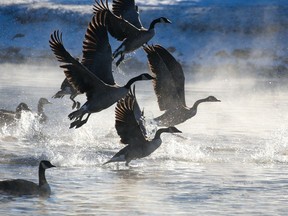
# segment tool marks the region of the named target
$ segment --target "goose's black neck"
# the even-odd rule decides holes
[[[161,128],[157,130],[155,134],[154,139],[160,139],[161,134],[164,132],[169,132],[169,129],[167,128]]]
[[[206,99],[199,99],[199,101],[198,99],[190,109],[190,111],[195,112],[196,115],[197,109],[199,104],[203,102],[206,102]]]
[[[131,85],[135,82],[142,79],[141,78],[142,75],[138,75],[140,76],[137,76],[133,78],[132,78],[128,81],[126,85],[124,85],[125,88],[130,89]]]
[[[39,102],[38,105],[38,113],[39,115],[43,113],[44,111],[44,107],[43,103]]]
[[[39,173],[38,171],[39,179],[39,187],[40,187],[45,184],[47,184],[46,178],[45,175],[45,169],[43,168],[41,163],[40,162],[39,169]]]
[[[150,25],[149,27],[149,31],[150,30],[154,29],[155,25],[156,24],[160,22],[160,18],[153,20]]]

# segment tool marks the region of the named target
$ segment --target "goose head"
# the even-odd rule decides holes
[[[156,79],[150,75],[146,73],[144,73],[140,75],[139,79],[142,80],[149,80]]]
[[[45,160],[43,160],[40,162],[40,166],[45,170],[49,168],[55,167],[57,166],[52,165],[49,161]]]
[[[172,22],[168,19],[164,17],[160,17],[159,19],[159,23],[167,23],[171,24]]]
[[[28,106],[27,104],[22,102],[22,103],[19,104],[16,109],[16,112],[21,112],[22,110],[27,111],[31,111]]]
[[[171,24],[172,22],[168,19],[164,17],[159,17],[161,18],[158,18],[152,21],[150,25],[149,30],[155,29],[154,28],[156,23],[167,23]]]
[[[135,81],[146,80],[156,79],[147,73],[142,73],[144,74],[141,74],[129,80],[125,86],[123,86],[127,89],[130,89],[130,87]]]
[[[172,126],[170,127],[168,127],[168,132],[173,133],[182,133],[182,131],[178,130],[176,127]]]
[[[221,102],[221,100],[218,100],[216,97],[212,96],[208,96],[206,99],[207,102]]]
[[[40,98],[39,100],[39,104],[44,104],[42,105],[47,104],[53,104],[45,98]]]

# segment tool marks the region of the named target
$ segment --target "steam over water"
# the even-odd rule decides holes
[[[118,169],[116,164],[101,165],[123,147],[119,142],[119,138],[114,127],[114,106],[100,113],[93,114],[87,124],[77,130],[69,128],[69,121],[67,116],[71,111],[71,101],[67,98],[52,100],[51,96],[59,89],[59,82],[63,77],[57,66],[2,65],[4,69],[11,72],[7,77],[1,75],[2,85],[0,91],[2,98],[2,107],[13,109],[21,101],[27,102],[32,110],[36,112],[38,99],[45,96],[54,104],[45,106],[45,111],[49,119],[48,124],[40,125],[34,115],[26,114],[14,127],[2,127],[0,133],[0,179],[21,178],[37,182],[38,162],[42,159],[49,159],[57,168],[47,170],[46,176],[52,190],[52,196],[46,200],[37,198],[15,197],[0,195],[1,206],[0,213],[4,215],[16,215],[23,213],[38,215],[95,215],[100,214],[115,215],[124,214],[161,215],[165,214],[228,215],[239,213],[244,214],[274,214],[285,215],[287,211],[286,202],[288,149],[287,144],[287,111],[288,101],[287,88],[279,82],[275,88],[275,81],[264,79],[218,79],[207,81],[191,81],[187,76],[186,101],[190,107],[197,99],[213,95],[220,99],[222,103],[204,103],[199,105],[197,116],[176,127],[184,133],[179,135],[162,134],[163,145],[149,157],[131,162],[131,169],[120,164]],[[148,129],[152,137],[156,128],[150,122],[151,118],[160,114],[150,82],[138,82],[136,86],[136,94],[140,108],[144,107]],[[131,76],[115,73],[116,78],[120,84]],[[78,99],[84,102],[86,96],[79,96]],[[41,72],[45,77],[37,76]]]
[[[82,42],[88,23],[91,19],[93,0],[72,1],[62,0],[1,0],[0,8],[0,108],[14,110],[20,102],[26,102],[35,114],[25,113],[15,125],[0,127],[0,180],[22,178],[38,183],[38,165],[40,160],[49,160],[58,167],[46,170],[46,177],[51,187],[51,197],[47,199],[35,197],[16,197],[0,194],[0,215],[237,215],[287,215],[288,163],[288,90],[287,86],[288,62],[287,36],[288,8],[286,0],[229,1],[205,0],[194,1],[178,0],[138,0],[143,26],[148,27],[152,17],[165,16],[172,21],[172,25],[158,25],[152,43],[159,44],[168,49],[183,66],[186,80],[185,93],[187,105],[191,107],[196,100],[212,95],[221,100],[221,103],[203,103],[199,105],[197,115],[188,121],[176,126],[183,134],[162,134],[163,143],[151,156],[131,162],[131,167],[114,164],[102,165],[123,147],[115,129],[115,105],[99,113],[92,114],[87,124],[78,129],[69,129],[70,122],[67,116],[72,110],[72,103],[66,95],[63,99],[50,98],[59,90],[64,74],[50,48],[48,42],[51,32],[58,29],[62,32],[64,45],[72,55],[81,59]],[[144,110],[149,137],[153,137],[157,128],[151,120],[161,114],[159,110],[151,81],[136,82],[136,95],[140,108]],[[129,55],[121,66],[113,74],[118,85],[125,84],[128,79],[143,72],[147,72],[147,57],[141,49]],[[48,118],[47,124],[39,124],[36,113],[38,100],[42,97],[49,99],[53,104],[44,106]],[[112,51],[119,46],[119,42],[111,38]],[[82,104],[86,101],[85,94],[76,97]]]

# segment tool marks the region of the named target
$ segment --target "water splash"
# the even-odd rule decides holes
[[[266,141],[265,145],[261,148],[261,144],[258,150],[259,151],[254,154],[252,154],[252,158],[255,162],[260,163],[266,164],[281,163],[288,163],[288,127],[286,126],[282,126],[282,127],[278,129],[272,134],[270,139]]]

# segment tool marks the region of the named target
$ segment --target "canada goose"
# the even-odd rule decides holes
[[[158,18],[152,21],[148,29],[143,27],[139,18],[138,8],[135,4],[135,0],[113,0],[112,7],[112,13],[110,10],[108,4],[108,0],[104,4],[103,0],[95,0],[94,8],[93,6],[94,13],[98,18],[98,20],[106,25],[110,34],[119,41],[123,41],[121,45],[115,50],[113,54],[113,58],[117,58],[118,55],[122,55],[121,56],[116,63],[116,66],[118,66],[124,58],[126,53],[132,52],[145,44],[154,37],[155,33],[155,24],[160,23],[171,23],[171,21],[164,17]]]
[[[70,100],[74,101],[73,102],[72,109],[77,108],[77,109],[80,108],[81,105],[80,102],[74,100],[77,95],[79,94],[75,88],[68,82],[67,78],[65,78],[62,83],[61,86],[61,90],[56,93],[56,94],[51,97],[54,98],[62,98],[66,95],[70,95]]]
[[[37,113],[39,117],[39,122],[42,123],[46,122],[48,118],[44,112],[44,105],[49,104],[53,104],[45,98],[40,98],[38,102],[38,113]]]
[[[8,125],[12,124],[16,120],[21,118],[22,111],[31,111],[28,106],[27,104],[22,102],[16,107],[16,111],[12,111],[3,109],[0,109],[0,125]]]
[[[146,130],[143,123],[144,115],[143,117],[143,112],[141,112],[135,96],[135,87],[132,92],[131,89],[125,98],[118,101],[115,111],[116,122],[115,125],[117,132],[120,137],[123,144],[127,144],[127,146],[122,149],[117,153],[108,161],[102,165],[113,162],[125,162],[125,165],[128,166],[129,162],[138,158],[142,158],[148,156],[152,153],[161,145],[162,141],[160,136],[163,132],[170,133],[182,133],[178,129],[174,127],[162,128],[157,130],[153,139],[149,140],[146,136]]]
[[[181,64],[166,50],[166,49],[159,45],[154,45],[152,46],[146,46],[144,49],[147,54],[148,61],[151,73],[156,79],[153,80],[153,84],[155,93],[157,97],[159,107],[161,111],[165,110],[165,113],[158,117],[154,119],[158,125],[165,126],[169,126],[176,125],[182,123],[196,115],[198,105],[203,102],[221,102],[213,96],[208,97],[203,99],[197,100],[191,108],[187,107],[185,101],[185,94],[184,89],[185,79]]]
[[[100,79],[107,84],[111,85],[115,84],[114,78],[112,74],[112,59],[111,48],[108,40],[107,31],[106,27],[99,27],[96,23],[96,17],[93,17],[87,28],[83,42],[83,46],[82,51],[83,57],[80,63],[93,73]],[[80,107],[80,103],[75,101],[74,99],[80,92],[65,78],[61,86],[61,91],[58,92],[52,97],[57,98],[62,98],[66,94],[70,94],[70,98],[73,102],[72,110],[76,107],[78,110]],[[54,52],[57,58],[62,58],[58,54]],[[52,45],[50,40],[50,45],[53,50]]]
[[[64,47],[62,40],[62,34],[59,33],[59,31],[55,31],[51,34],[50,45],[54,53],[59,61],[64,63],[60,67],[64,68],[64,72],[69,82],[81,93],[86,93],[87,98],[87,102],[79,109],[69,114],[68,116],[70,119],[75,121],[71,123],[70,128],[76,127],[77,128],[81,126],[86,123],[91,113],[98,112],[109,107],[127,94],[131,85],[136,81],[143,80],[150,80],[154,78],[148,74],[142,74],[131,79],[127,83],[127,84],[121,87],[116,84],[112,85],[105,82],[101,80],[98,76],[93,73],[84,65],[78,61],[69,54]],[[102,46],[108,48],[102,51],[102,56],[99,57],[99,61],[102,61],[102,67],[106,67],[107,71],[109,71],[112,75],[112,60],[108,60],[103,57],[106,56],[112,56],[111,49],[109,43],[106,27],[96,21],[94,16],[93,21],[93,28],[99,28],[103,30],[106,34],[103,33],[102,38]],[[81,120],[86,113],[87,115],[86,120]]]
[[[2,192],[14,195],[33,195],[46,196],[50,196],[51,192],[50,186],[46,180],[45,174],[45,170],[49,168],[56,167],[49,162],[50,161],[42,160],[39,164],[39,170],[38,174],[39,178],[39,185],[33,182],[21,179],[10,180],[0,181],[0,192]]]

